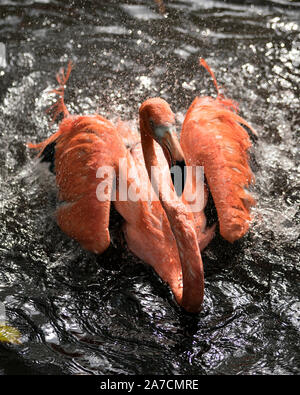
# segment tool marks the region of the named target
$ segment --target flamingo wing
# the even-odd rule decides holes
[[[217,210],[221,235],[227,240],[232,242],[243,236],[248,230],[250,218],[250,209],[255,203],[254,199],[245,189],[255,180],[248,162],[248,151],[251,146],[249,135],[241,125],[251,128],[241,117],[237,115],[235,103],[219,96],[215,99],[208,97],[195,98],[186,115],[181,132],[181,144],[186,156],[187,164],[191,166],[203,166],[205,176]]]
[[[55,151],[53,160],[56,176],[56,182],[58,189],[58,207],[56,213],[57,223],[66,234],[80,243],[83,248],[98,254],[102,253],[110,244],[109,225],[109,218],[114,179],[116,175],[116,168],[119,157],[126,154],[125,147],[112,123],[99,115],[91,115],[87,116],[73,116],[64,118],[57,133],[35,147],[41,149],[41,157],[50,145]]]

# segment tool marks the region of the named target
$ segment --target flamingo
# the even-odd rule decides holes
[[[216,224],[207,229],[204,212],[209,190],[205,188],[205,198],[194,213],[190,211],[185,189],[181,198],[174,191],[169,172],[169,165],[177,161],[182,164],[185,160],[191,167],[204,166],[207,182],[217,208],[221,235],[227,240],[232,242],[243,236],[247,231],[250,218],[249,211],[255,200],[244,189],[255,180],[248,164],[247,151],[251,145],[247,133],[239,124],[245,125],[256,134],[249,124],[236,114],[237,106],[232,100],[226,99],[221,95],[214,75],[205,61],[201,59],[201,63],[212,75],[218,94],[215,100],[210,97],[195,98],[184,120],[179,144],[173,129],[174,115],[169,106],[162,98],[152,98],[143,103],[139,111],[141,140],[132,135],[125,123],[119,122],[116,126],[99,115],[78,116],[70,115],[64,103],[64,87],[69,77],[71,69],[70,63],[65,77],[63,69],[56,77],[61,88],[53,91],[60,96],[54,107],[54,121],[60,112],[64,117],[57,132],[42,143],[28,146],[38,149],[45,160],[53,160],[58,188],[60,205],[57,210],[57,221],[62,230],[81,244],[86,249],[100,254],[110,245],[109,226],[110,197],[113,190],[113,184],[122,178],[127,180],[127,187],[141,191],[137,200],[121,199],[118,192],[114,203],[115,207],[124,219],[123,230],[129,249],[145,262],[152,266],[157,273],[170,287],[178,304],[190,312],[200,312],[203,300],[204,290],[203,267],[200,250],[204,249],[214,236]],[[103,165],[108,169],[101,181],[106,180],[104,193],[108,198],[100,201],[97,197],[97,169]],[[154,181],[159,201],[150,201],[145,191],[149,191],[151,167],[155,167]],[[197,188],[195,176],[192,180],[192,190]],[[125,161],[126,166],[120,166],[120,158]]]
[[[241,117],[237,114],[238,106],[234,101],[225,97],[221,94],[214,74],[204,59],[200,58],[200,64],[210,73],[217,91],[217,98],[207,97],[195,97],[187,112],[181,129],[180,141],[185,157],[187,166],[203,166],[205,177],[217,211],[220,233],[223,238],[232,243],[245,235],[249,228],[250,217],[250,209],[256,202],[252,195],[246,190],[255,180],[249,165],[248,152],[251,146],[251,142],[248,133],[241,125],[245,126],[257,137],[256,131]],[[206,221],[203,210],[194,213],[196,222],[203,232]],[[209,240],[213,237],[214,227],[207,229]],[[208,193],[206,188],[206,201]]]
[[[184,155],[174,130],[175,116],[167,102],[159,97],[146,100],[139,108],[139,117],[141,140],[127,150],[124,141],[128,135],[122,123],[116,126],[101,115],[71,115],[64,104],[64,87],[72,70],[70,62],[65,76],[63,68],[56,76],[60,87],[54,91],[60,97],[52,107],[54,111],[53,120],[62,112],[63,118],[57,132],[40,144],[29,144],[30,148],[38,149],[43,159],[53,161],[52,167],[55,171],[59,205],[56,211],[56,218],[59,226],[65,233],[79,242],[84,248],[97,254],[104,252],[110,244],[109,225],[109,215],[114,182],[117,186],[114,206],[124,219],[123,230],[129,249],[141,259],[153,267],[156,272],[170,287],[178,304],[189,312],[196,313],[201,310],[204,293],[204,278],[202,261],[193,214],[184,198],[175,192],[170,176],[169,167],[172,163],[184,163]],[[122,179],[127,181],[127,190],[139,190],[138,199],[121,199],[118,186]],[[157,195],[158,199],[151,200],[148,196],[150,177],[155,187],[150,190]],[[104,173],[98,174],[99,169],[105,169]]]

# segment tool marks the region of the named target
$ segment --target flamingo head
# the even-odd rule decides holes
[[[157,142],[162,148],[170,167],[173,165],[178,165],[182,168],[185,163],[184,155],[176,134],[175,123],[175,116],[167,102],[161,98],[150,98],[142,104],[139,111],[140,121],[143,125],[143,130]]]

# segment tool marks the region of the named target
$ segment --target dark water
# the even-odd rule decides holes
[[[0,345],[0,373],[42,374],[88,374],[300,374],[299,336],[300,323],[299,252],[299,154],[300,98],[300,3],[282,0],[270,1],[215,1],[183,0],[165,1],[166,15],[161,15],[154,1],[66,1],[0,0],[0,163],[1,167],[0,302],[4,303],[8,322],[21,332],[22,345]],[[240,103],[241,113],[258,131],[259,139],[255,144],[253,165],[257,181],[254,191],[258,201],[251,230],[243,240],[231,245],[217,236],[203,255],[206,281],[206,291],[203,311],[195,317],[185,314],[174,303],[170,291],[152,271],[127,251],[118,227],[119,217],[112,214],[112,247],[100,257],[86,252],[59,230],[53,218],[56,194],[53,176],[38,164],[25,145],[26,141],[40,141],[57,129],[50,127],[45,110],[55,98],[46,92],[56,86],[55,73],[71,59],[76,63],[66,93],[67,108],[74,113],[99,112],[104,115],[126,119],[136,117],[139,104],[147,97],[160,95],[169,101],[174,111],[183,114],[196,94],[215,94],[210,78],[196,63],[199,56],[204,57],[214,70],[226,93]]]

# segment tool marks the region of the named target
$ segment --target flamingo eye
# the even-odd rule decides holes
[[[155,126],[154,122],[151,118],[149,121],[149,122],[151,129],[154,130]]]

